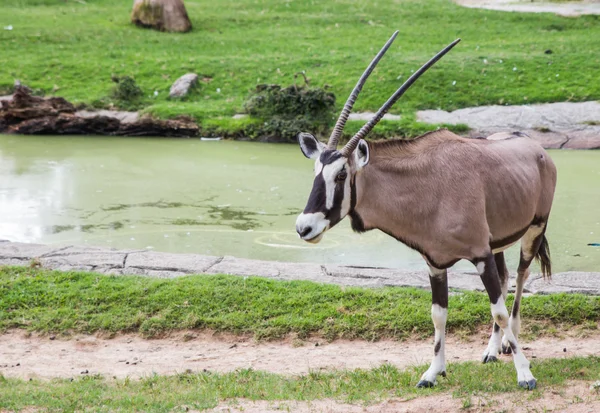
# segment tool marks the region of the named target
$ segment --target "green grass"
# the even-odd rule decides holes
[[[367,0],[314,1],[238,0],[187,0],[186,5],[195,30],[187,34],[169,34],[138,28],[129,23],[131,2],[119,0],[90,0],[83,2],[56,0],[3,0],[0,5],[0,27],[12,25],[14,30],[0,30],[2,49],[2,70],[0,74],[0,90],[9,91],[16,77],[33,88],[60,95],[75,102],[89,104],[106,99],[112,88],[111,75],[132,75],[144,92],[147,105],[145,111],[164,118],[185,114],[200,120],[230,116],[242,109],[243,103],[257,83],[293,84],[294,73],[305,70],[313,86],[329,85],[338,98],[337,107],[341,106],[360,74],[372,57],[394,30],[399,29],[400,35],[370,79],[356,105],[356,111],[376,110],[411,73],[442,47],[459,36],[464,40],[407,93],[391,112],[411,114],[417,109],[440,108],[447,110],[486,104],[513,104],[600,99],[600,79],[597,75],[600,59],[600,16],[565,18],[550,14],[510,13],[460,7],[448,0],[416,1],[380,1],[375,4]],[[167,93],[172,82],[185,72],[195,72],[210,80],[200,84],[200,90],[184,101],[169,101]]]
[[[415,334],[426,336],[434,332],[430,316],[431,295],[428,291],[410,288],[361,289],[318,284],[306,281],[285,282],[252,277],[246,278],[231,276],[189,276],[170,280],[131,276],[110,276],[79,272],[60,272],[28,268],[0,267],[0,331],[17,328],[46,333],[135,332],[150,337],[184,329],[207,329],[253,335],[258,339],[276,338],[295,332],[301,339],[310,335],[321,335],[327,339],[344,338],[378,339],[384,337],[402,338]],[[600,297],[571,294],[526,297],[521,307],[524,327],[538,319],[553,324],[579,325],[593,329],[600,317]],[[489,302],[485,293],[466,292],[450,296],[448,330],[472,331],[483,325],[491,325]]]
[[[34,380],[28,382],[21,380],[0,377],[0,408],[18,410],[29,407],[45,408],[51,411],[87,411],[93,406],[94,411],[129,411],[162,412],[185,411],[186,408],[205,409],[214,407],[221,401],[238,398],[275,401],[296,400],[307,401],[327,398],[352,403],[367,403],[394,397],[404,398],[443,392],[452,392],[455,397],[468,397],[472,395],[507,393],[505,397],[514,397],[509,393],[518,391],[513,363],[502,363],[482,364],[469,362],[448,364],[448,377],[440,380],[435,389],[416,389],[415,385],[426,366],[421,366],[404,370],[400,370],[390,365],[385,365],[369,370],[314,372],[304,375],[291,377],[250,370],[241,370],[223,374],[207,372],[172,376],[152,376],[138,380],[109,380],[99,376],[48,381]],[[556,386],[564,385],[567,380],[597,380],[600,376],[600,358],[596,357],[565,359],[552,359],[532,362],[532,371],[538,377],[539,385],[531,396],[535,398],[543,391]]]

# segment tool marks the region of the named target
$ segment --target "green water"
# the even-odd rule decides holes
[[[361,235],[352,233],[347,220],[326,234],[320,245],[310,245],[299,240],[294,230],[296,216],[303,209],[312,184],[312,165],[295,145],[278,145],[238,142],[210,142],[193,139],[188,140],[84,137],[0,136],[0,240],[56,244],[84,244],[129,249],[151,249],[162,251],[221,255],[270,260],[407,268],[425,268],[420,255],[377,231]],[[553,151],[551,155],[559,168],[559,183],[548,235],[556,271],[577,270],[600,271],[600,248],[586,245],[600,240],[600,152],[582,151]],[[519,247],[512,247],[508,253],[511,268],[515,268]],[[472,269],[470,263],[458,263],[459,268]]]

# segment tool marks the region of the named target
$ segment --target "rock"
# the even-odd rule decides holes
[[[189,73],[182,76],[174,82],[170,89],[169,97],[174,98],[183,97],[187,95],[190,89],[197,84],[198,79],[198,75],[193,73]]]
[[[559,149],[568,141],[568,137],[563,133],[556,132],[550,131],[543,132],[538,130],[528,130],[524,132],[533,139],[537,141],[546,149]]]
[[[481,8],[508,12],[531,13],[554,13],[560,16],[569,17],[575,17],[588,14],[600,15],[600,5],[597,1],[591,0],[586,1],[560,2],[545,1],[535,2],[532,0],[522,0],[518,1],[510,0],[455,0],[455,2],[462,6],[472,8]]]
[[[150,28],[161,31],[174,32],[187,32],[191,30],[192,26],[184,5],[183,0],[135,0],[130,21],[138,26]]]
[[[487,106],[459,109],[452,112],[447,112],[439,110],[425,110],[417,112],[417,121],[428,123],[465,124],[471,128],[469,136],[474,137],[480,136],[485,137],[491,134],[504,131],[521,131],[541,143],[544,148],[553,149],[596,149],[600,147],[600,102],[589,102],[563,102],[543,104],[512,106]]]
[[[600,149],[600,127],[596,126],[595,129],[597,130],[569,134],[569,138],[567,142],[561,147],[564,149]]]

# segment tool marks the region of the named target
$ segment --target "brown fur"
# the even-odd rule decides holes
[[[357,199],[354,218],[360,217],[365,229],[378,228],[421,252],[434,267],[445,268],[460,259],[474,260],[485,256],[491,252],[490,242],[506,239],[528,228],[534,220],[546,220],[550,212],[556,181],[556,167],[540,145],[527,137],[509,136],[494,140],[462,138],[446,130],[438,130],[411,141],[369,142],[369,163],[356,174]]]

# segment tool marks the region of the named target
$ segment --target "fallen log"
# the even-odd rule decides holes
[[[1,101],[0,114],[0,133],[56,135],[93,135],[189,137],[199,136],[199,126],[191,120],[161,120],[145,117],[133,122],[123,122],[117,118],[103,115],[82,117],[77,115],[75,106],[63,98],[59,97],[44,98],[32,95],[28,89],[18,86],[12,99]]]

